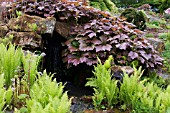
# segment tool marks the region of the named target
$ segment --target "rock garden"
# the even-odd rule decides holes
[[[170,113],[170,4],[169,0],[139,0],[135,1],[131,0],[131,2],[119,0],[80,0],[76,1],[62,0],[29,0],[19,1],[1,1],[0,8],[0,113],[91,113]]]

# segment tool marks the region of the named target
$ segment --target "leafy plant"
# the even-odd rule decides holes
[[[110,107],[106,105],[112,105],[112,107],[117,105],[121,105],[124,110],[128,109],[132,112],[143,113],[164,113],[169,110],[170,104],[169,95],[170,97],[170,85],[169,85],[165,88],[161,87],[163,86],[158,87],[157,83],[154,83],[154,81],[151,81],[147,78],[140,79],[143,73],[141,66],[139,69],[138,69],[134,67],[134,73],[130,76],[124,72],[123,76],[123,80],[120,86],[120,90],[116,90],[117,88],[117,81],[113,80],[111,80],[111,77],[110,68],[105,67],[104,63],[103,66],[100,60],[96,67],[95,65],[94,68],[94,77],[88,79],[86,86],[89,86],[94,87],[95,92],[93,96],[93,103],[97,110],[98,109],[105,109]],[[112,95],[105,95],[107,94],[107,90],[106,89],[110,90],[112,93]],[[109,101],[110,99],[112,100],[113,98],[109,98],[109,96],[114,98],[114,101]],[[113,86],[114,87],[109,87],[109,86]],[[153,79],[156,80],[156,79],[157,78]]]
[[[125,73],[124,74],[123,79],[123,83],[121,84],[120,91],[120,101],[124,103],[127,107],[131,108],[131,107],[133,108],[138,100],[141,94],[140,93],[142,92],[144,85],[143,87],[143,82],[145,81],[139,81],[139,80],[142,75],[143,71],[141,70],[141,66],[138,71],[137,69],[134,70],[134,74],[129,77],[129,75]]]
[[[146,26],[151,29],[152,28],[158,29],[162,27],[158,26],[156,25],[158,24],[147,23],[146,22]]]
[[[16,9],[16,13],[17,17],[18,17],[22,16],[22,12],[21,11],[17,11]]]
[[[155,36],[151,33],[149,33],[144,36],[148,37],[153,37]]]
[[[40,74],[37,80],[32,87],[30,93],[30,100],[29,98],[26,102],[27,112],[30,113],[34,113],[35,111],[41,113],[68,113],[70,109],[71,102],[71,98],[69,101],[67,94],[67,92],[63,93],[64,84],[63,86],[62,83],[56,83],[56,82],[54,79],[52,82],[52,76],[47,75],[46,71],[45,70],[41,76]]]
[[[13,35],[8,35],[10,36],[6,37],[0,39],[0,43],[3,43],[4,45],[8,45],[11,41],[12,43]]]
[[[73,65],[76,66],[81,63],[84,63],[88,65],[92,65],[97,63],[96,53],[102,61],[106,60],[109,55],[113,55],[116,64],[122,65],[126,65],[130,64],[134,60],[139,60],[139,65],[143,65],[144,68],[160,67],[163,60],[153,48],[142,36],[142,31],[136,29],[134,25],[127,22],[123,19],[112,17],[110,13],[101,11],[91,7],[87,6],[82,6],[79,4],[75,5],[73,4],[69,4],[61,2],[56,2],[47,0],[45,1],[35,2],[31,2],[25,6],[21,3],[17,4],[16,10],[20,11],[25,8],[24,13],[31,15],[35,15],[43,17],[47,17],[52,16],[56,18],[56,20],[64,22],[68,22],[72,24],[68,40],[62,46],[66,46],[62,53],[63,58],[63,62],[67,63],[67,68]],[[126,56],[125,60],[123,56]]]
[[[27,54],[22,56],[22,60],[24,71],[26,75],[28,78],[28,82],[30,87],[31,86],[33,85],[35,80],[36,80],[36,77],[38,70],[39,63],[42,57],[43,56],[34,55],[36,54],[31,54],[31,53],[27,51],[26,53]]]
[[[167,36],[167,33],[160,33],[158,37],[161,39],[162,39],[166,40]]]
[[[0,112],[3,113],[4,113],[4,112],[11,103],[12,99],[12,92],[13,94],[12,89],[10,86],[7,90],[4,88],[5,79],[4,78],[4,74],[1,74],[0,77],[0,96],[1,94],[0,99]]]
[[[138,60],[139,64],[139,65],[143,65],[143,67],[151,68],[156,67],[160,65],[161,67],[163,59],[159,56],[153,47],[145,39],[140,36],[141,31],[137,29],[133,29],[134,25],[126,22],[117,18],[112,18],[108,19],[106,18],[102,18],[100,19],[94,19],[83,25],[77,25],[72,33],[72,37],[69,39],[63,44],[67,46],[67,48],[62,52],[63,58],[63,62],[66,62],[68,65],[68,67],[74,65],[76,66],[81,63],[85,63],[88,65],[92,65],[97,63],[97,59],[96,54],[102,61],[103,62],[109,55],[113,55],[115,64],[120,65],[128,65],[135,60]],[[71,38],[74,37],[76,38]],[[136,38],[131,38],[134,37]]]
[[[17,74],[16,71],[20,65],[21,63],[22,52],[21,48],[17,48],[15,45],[9,44],[9,47],[5,46],[4,44],[0,44],[0,52],[1,50],[0,57],[0,66],[2,69],[3,74],[4,72],[5,84],[8,88],[10,86],[12,82],[11,81],[12,77],[13,79],[16,74]]]
[[[107,67],[109,66],[104,65],[103,66],[100,60],[101,59],[98,59],[98,61],[97,66],[94,66],[94,70],[93,72],[94,76],[95,77],[91,78],[86,79],[89,81],[86,84],[86,86],[94,87],[93,88],[95,92],[93,97],[92,97],[94,105],[96,109],[100,109],[104,107],[105,108],[111,108],[117,104],[118,102],[118,93],[119,91],[117,85],[117,80],[113,80],[111,79],[112,77],[110,68]],[[108,60],[109,61],[104,63],[106,64],[111,63],[110,57]]]
[[[120,17],[122,18],[126,18],[126,21],[134,24],[134,26],[135,24],[137,28],[141,30],[144,30],[146,27],[145,23],[146,23],[148,18],[146,14],[143,10],[138,11],[133,8],[129,8],[125,9],[121,14]]]
[[[28,27],[32,29],[33,33],[34,32],[38,30],[38,27],[36,23],[31,23],[33,24],[28,23]]]
[[[169,54],[170,56],[170,41],[166,41],[165,44],[165,49],[162,55],[164,55],[162,56],[169,59],[170,57]]]
[[[101,10],[105,11],[109,11],[115,13],[119,12],[118,11],[118,10],[114,3],[110,0],[94,0],[96,1],[91,0],[90,3],[90,5]]]

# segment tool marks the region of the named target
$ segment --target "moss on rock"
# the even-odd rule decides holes
[[[113,13],[117,13],[118,11],[118,10],[115,4],[110,0],[90,0],[90,4],[91,6],[104,11],[108,11]]]
[[[122,14],[119,16],[122,17],[126,18],[128,22],[133,23],[135,25],[136,25],[137,28],[141,30],[144,30],[146,28],[146,24],[145,24],[147,19],[146,18],[146,17],[143,12],[144,11],[138,11],[132,8],[130,8],[126,9],[123,13],[122,11]]]

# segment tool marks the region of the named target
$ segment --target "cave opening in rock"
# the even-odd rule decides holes
[[[44,48],[43,52],[44,51],[46,55],[43,62],[43,69],[45,69],[48,71],[46,72],[54,73],[54,78],[58,79],[56,80],[59,81],[66,81],[66,79],[64,79],[65,75],[64,71],[65,69],[64,70],[64,65],[62,61],[62,55],[61,57],[62,48],[63,48],[61,44],[64,40],[64,39],[61,35],[56,32],[54,32],[52,36],[47,34],[46,34],[42,36],[43,38]]]
[[[92,94],[92,90],[88,88],[85,88],[86,78],[88,78],[92,76],[92,72],[93,66],[90,67],[85,64],[81,64],[77,66],[74,66],[68,69],[67,70],[66,63],[65,65],[62,61],[62,50],[65,48],[62,46],[62,42],[66,41],[66,39],[56,32],[55,33],[54,31],[53,36],[46,34],[42,35],[43,42],[44,48],[43,53],[44,51],[46,55],[43,61],[43,69],[45,69],[50,73],[54,73],[54,78],[56,78],[57,82],[60,82],[67,83],[65,87],[66,90],[69,90],[68,94],[71,95],[77,96],[81,96],[87,94]]]

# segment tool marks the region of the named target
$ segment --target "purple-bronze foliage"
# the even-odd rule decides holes
[[[68,66],[68,67],[72,66],[76,66],[79,64],[84,63],[90,66],[97,63],[97,56],[103,61],[107,59],[109,55],[113,55],[115,64],[120,65],[129,65],[131,62],[136,61],[145,68],[154,68],[162,66],[163,60],[158,53],[153,47],[143,36],[143,32],[135,28],[135,25],[132,24],[125,21],[125,19],[121,19],[116,17],[112,17],[108,12],[104,12],[88,6],[84,6],[64,3],[62,2],[54,2],[50,1],[43,1],[39,2],[29,3],[27,5],[23,5],[23,3],[17,4],[16,9],[21,10],[28,14],[33,15],[37,15],[43,17],[54,16],[57,21],[73,23],[69,37],[67,37],[67,41],[62,44],[66,47],[62,53],[63,60]]]

